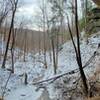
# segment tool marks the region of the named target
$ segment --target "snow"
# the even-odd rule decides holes
[[[38,61],[40,60],[43,61],[43,55],[42,53],[40,57],[38,53],[34,55],[31,53],[27,54],[26,56],[26,60],[24,63],[23,58],[23,54],[18,60],[18,52],[22,52],[19,48],[15,49],[15,53],[14,57],[16,57],[14,67],[15,65],[15,70],[14,74],[12,74],[8,83],[5,95],[5,100],[41,100],[43,99],[39,99],[43,93],[43,90],[45,89],[39,89],[37,92],[37,86],[32,85],[33,82],[37,82],[38,81],[47,79],[70,71],[74,69],[78,68],[78,67],[75,56],[75,52],[71,41],[67,41],[62,47],[64,48],[60,51],[59,50],[58,66],[57,71],[57,75],[54,75],[53,69],[53,65],[49,58],[49,52],[47,52],[47,63],[48,67],[46,70],[44,64]],[[94,53],[97,50],[99,54],[100,53],[98,49],[97,49],[98,45],[100,42],[100,32],[97,32],[99,33],[92,35],[89,39],[88,37],[89,42],[90,43],[86,44],[86,40],[84,38],[81,42],[81,52],[83,66],[87,62]],[[51,100],[58,97],[59,99],[59,91],[54,89],[55,84],[62,84],[63,79],[60,79],[54,83],[50,84],[44,84],[44,87],[46,87],[48,92],[49,98]],[[0,69],[0,96],[2,93],[3,87],[4,87],[7,80],[10,72],[5,69],[6,70]],[[85,72],[87,76],[87,78],[89,74],[95,70],[95,66],[98,61],[99,63],[100,57],[100,56],[97,56],[91,63],[88,67],[89,68],[85,68]],[[28,77],[28,85],[24,85],[24,73],[27,73]],[[11,66],[11,61],[9,58],[7,61],[6,68],[10,68]],[[68,87],[65,88],[67,88],[72,86],[72,83],[69,83]],[[8,53],[9,57],[10,55],[10,50]],[[75,73],[74,76],[68,76],[71,77],[75,77]],[[0,62],[0,67],[2,63],[3,62]],[[0,48],[2,44],[0,42]],[[76,75],[77,77],[77,74]]]
[[[9,95],[4,99],[7,100],[34,100],[32,99],[37,100],[40,95],[41,95],[42,91],[36,92],[34,87],[31,85],[26,86],[22,85],[21,85],[19,86],[18,86],[16,90],[12,90],[10,94],[11,95]]]

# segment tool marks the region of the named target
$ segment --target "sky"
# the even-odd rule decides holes
[[[32,25],[27,24],[31,30],[32,28],[33,30],[33,26],[36,30],[37,29],[36,25],[31,23],[35,23],[34,22],[34,16],[36,16],[38,11],[39,11],[39,4],[40,4],[39,0],[20,0],[20,7],[18,8],[17,15],[20,20],[24,19],[23,18],[28,20],[28,22]],[[79,3],[80,0],[78,0],[78,4],[80,4],[80,1]],[[40,1],[41,1],[42,0],[40,0]],[[33,21],[33,22],[32,22],[32,21]]]
[[[19,3],[21,3],[19,8],[18,9],[18,14],[22,16],[23,15],[27,17],[34,15],[35,15],[37,8],[37,1],[39,0],[21,0],[23,1],[19,0],[22,1]]]
[[[20,22],[22,20],[27,20],[27,22],[24,21],[24,24],[25,22],[30,29],[31,29],[36,25],[31,24],[34,22],[32,22],[34,18],[33,18],[36,14],[38,10],[38,0],[21,0],[19,1],[19,5],[16,15],[18,17],[16,17],[19,21]]]

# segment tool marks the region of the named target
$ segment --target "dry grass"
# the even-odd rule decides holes
[[[84,99],[87,100],[100,100],[100,96],[96,97],[98,96],[90,98]]]

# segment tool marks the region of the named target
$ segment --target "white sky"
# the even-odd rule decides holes
[[[29,21],[24,23],[28,23],[27,26],[31,29],[35,26],[31,23],[33,23],[33,18],[34,20],[33,16],[35,16],[37,11],[38,11],[38,0],[20,0],[19,2],[19,6],[17,11],[16,16],[19,21],[19,22],[26,19],[26,21]]]
[[[16,14],[19,19],[22,20],[23,18],[23,17],[27,19],[27,21],[28,19],[30,24],[30,20],[32,22],[33,21],[34,23],[34,17],[39,9],[39,4],[40,4],[39,0],[20,0],[21,4],[19,8],[18,7],[18,11],[17,14]],[[32,24],[30,25],[29,25],[31,29],[35,26]],[[80,4],[80,2],[77,3]],[[79,1],[81,0],[77,0]],[[40,1],[41,1],[42,0],[40,0]],[[32,26],[31,27],[31,25],[32,25]]]
[[[27,16],[31,16],[35,14],[37,9],[37,1],[39,0],[24,0],[21,2],[21,6],[18,10],[18,14],[21,15],[23,15],[29,17]]]

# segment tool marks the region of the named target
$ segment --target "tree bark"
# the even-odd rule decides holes
[[[78,39],[80,39],[79,35],[78,22],[78,18],[77,5],[77,0],[76,0],[75,5],[75,25],[76,29],[77,43],[77,51],[78,55],[77,56],[77,60],[80,72],[83,83],[85,91],[85,94],[88,95],[88,87],[85,74],[83,70],[81,57],[80,46],[80,40]]]

